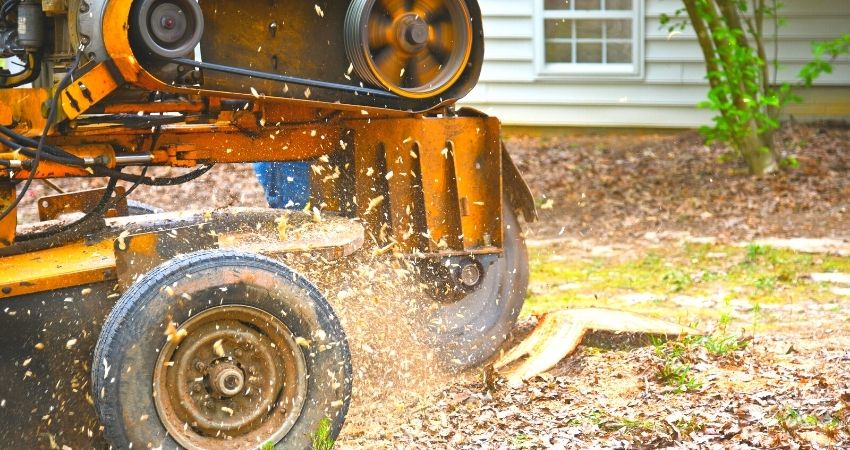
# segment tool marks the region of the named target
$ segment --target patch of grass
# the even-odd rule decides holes
[[[786,407],[784,411],[777,417],[779,424],[784,428],[790,430],[795,430],[801,428],[815,428],[820,425],[820,421],[817,416],[809,414],[803,414],[798,409],[790,407]]]
[[[685,274],[685,273],[678,270],[670,270],[663,275],[662,279],[669,287],[672,292],[680,292],[690,285],[692,281],[690,277]]]
[[[335,444],[334,440],[331,436],[331,420],[327,417],[322,418],[312,436],[312,446],[313,450],[332,450]]]
[[[831,418],[831,419],[821,424],[820,428],[827,436],[831,438],[835,438],[841,427],[842,423],[838,418]]]
[[[747,348],[749,344],[749,340],[744,339],[738,336],[732,335],[714,335],[712,336],[699,336],[684,338],[692,345],[698,345],[704,347],[709,354],[716,356],[725,356],[736,351],[742,350]]]
[[[667,301],[673,293],[693,297],[712,297],[723,291],[731,299],[741,299],[753,304],[785,303],[800,300],[819,302],[836,301],[827,285],[812,282],[801,275],[816,272],[850,272],[850,258],[827,255],[809,255],[787,250],[753,244],[743,247],[715,244],[687,244],[679,246],[653,248],[634,254],[616,254],[606,257],[589,257],[580,250],[555,246],[530,248],[531,281],[535,293],[528,299],[523,315],[536,314],[567,307],[609,307],[685,320],[716,321],[726,312],[722,308],[712,307],[684,309]],[[658,300],[640,303],[623,303],[618,299],[630,294],[652,294]],[[567,290],[551,289],[564,284],[576,284]]]
[[[746,262],[752,263],[756,262],[759,258],[768,254],[769,247],[755,244],[749,244],[746,248]]]
[[[520,433],[510,438],[512,443],[515,448],[530,448],[534,447],[533,439],[529,436],[523,433]]]
[[[595,425],[600,425],[604,420],[605,415],[601,410],[595,409],[587,413],[583,414],[578,417],[570,419],[567,423],[568,426]]]
[[[684,361],[686,353],[688,350],[688,341],[679,341],[663,342],[653,338],[653,345],[655,349],[656,355],[660,357],[662,361],[655,373],[655,378],[664,385],[670,386],[675,388],[674,393],[683,393],[697,390],[701,388],[702,384],[692,375],[692,367]]]
[[[765,291],[772,292],[776,287],[778,281],[778,277],[770,275],[768,276],[760,276],[756,278],[753,285],[759,291]]]
[[[691,372],[692,368],[689,364],[685,364],[673,359],[665,359],[662,365],[656,372],[656,378],[661,382],[666,385],[674,387],[676,393],[682,393],[695,391],[701,388],[702,384],[694,378]]]
[[[621,430],[626,433],[630,433],[655,430],[656,426],[655,422],[641,419],[633,419],[621,417],[612,417],[609,421],[604,424],[603,428],[609,431],[619,431]]]
[[[673,424],[678,431],[684,436],[690,435],[692,433],[701,431],[705,428],[706,424],[695,417],[689,418],[682,418],[677,420]]]

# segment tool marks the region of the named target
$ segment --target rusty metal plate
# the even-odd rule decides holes
[[[38,201],[38,206],[39,216],[41,221],[55,220],[59,219],[61,215],[76,213],[86,213],[95,208],[106,192],[106,188],[88,190],[41,197]],[[128,213],[128,209],[126,197],[124,196],[125,190],[123,186],[116,186],[113,195],[113,204],[106,213],[106,217],[126,216]]]

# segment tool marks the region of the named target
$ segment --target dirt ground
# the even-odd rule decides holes
[[[353,331],[352,345],[356,359],[381,362],[364,369],[357,381],[378,387],[356,396],[349,422],[338,444],[342,448],[850,448],[850,287],[811,281],[810,272],[850,272],[849,255],[781,250],[751,243],[758,238],[832,238],[840,244],[850,238],[850,128],[839,125],[787,125],[777,137],[796,168],[763,178],[752,178],[719,147],[704,145],[696,132],[671,135],[582,135],[555,137],[509,136],[507,145],[538,199],[542,220],[526,227],[531,248],[532,282],[528,304],[515,338],[534,327],[534,314],[579,304],[622,308],[681,323],[694,323],[709,333],[709,338],[625,347],[604,338],[590,340],[555,369],[515,389],[498,380],[489,387],[478,370],[456,375],[433,369],[432,356],[416,348],[417,356],[398,354],[391,340],[370,341],[372,334]],[[262,194],[249,166],[220,166],[196,182],[173,189],[140,188],[134,198],[166,209],[264,205]],[[369,315],[345,319],[350,327],[368,328],[385,317],[375,305]],[[369,296],[392,296],[395,279],[391,277],[371,282]],[[415,336],[415,330],[385,327],[384,336]],[[62,187],[88,186],[89,182],[61,181]],[[28,201],[48,191],[37,185]]]

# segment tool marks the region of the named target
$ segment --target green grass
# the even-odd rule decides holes
[[[812,255],[757,245],[738,247],[726,245],[686,244],[644,250],[628,257],[618,256],[604,258],[576,256],[556,246],[530,249],[530,262],[532,291],[523,314],[536,314],[566,307],[606,306],[652,314],[675,315],[677,310],[683,320],[703,320],[716,321],[729,312],[717,307],[689,308],[685,317],[682,308],[668,301],[676,296],[723,298],[728,302],[732,300],[744,301],[752,305],[760,305],[801,301],[828,302],[836,300],[828,285],[810,281],[805,275],[815,272],[850,272],[850,258],[826,255]],[[630,305],[617,301],[617,297],[635,293],[652,294],[660,300]]]
[[[317,428],[312,435],[312,450],[332,450],[335,443],[331,435],[331,420],[325,416],[319,423]]]

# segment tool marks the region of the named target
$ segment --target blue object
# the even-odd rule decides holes
[[[263,187],[268,204],[273,208],[280,209],[303,209],[310,200],[310,172],[311,168],[309,162],[298,161],[296,162],[273,162],[255,163],[254,168],[259,182]]]

